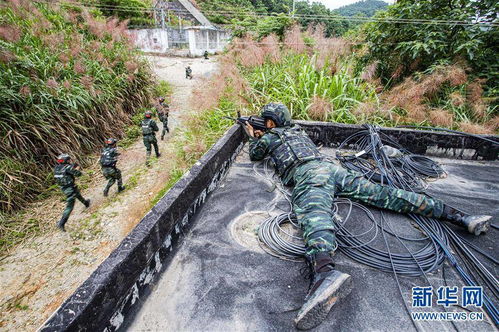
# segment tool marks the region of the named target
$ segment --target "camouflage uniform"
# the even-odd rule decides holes
[[[192,79],[192,70],[189,65],[187,68],[186,66],[186,79],[189,78],[187,79]]]
[[[293,210],[304,233],[308,257],[320,252],[331,252],[336,249],[335,224],[332,209],[335,195],[345,197],[371,205],[403,213],[416,213],[426,216],[440,218],[443,212],[443,205],[442,201],[422,195],[373,183],[364,178],[362,174],[348,170],[324,160],[313,143],[303,130],[297,125],[292,126],[289,111],[283,112],[279,108],[271,110],[281,118],[281,124],[276,123],[279,127],[268,130],[260,139],[250,138],[250,160],[261,160],[270,155],[282,180],[285,185],[294,185],[292,196]],[[262,112],[262,117],[266,117]]]
[[[104,196],[108,195],[109,190],[113,184],[117,181],[118,187],[118,191],[122,191],[124,188],[122,182],[122,175],[120,170],[116,167],[117,159],[119,154],[116,148],[108,146],[104,148],[102,152],[100,161],[102,168],[102,172],[104,176],[108,181],[108,182],[104,190]]]
[[[143,141],[146,148],[146,154],[148,159],[151,154],[151,146],[153,146],[157,157],[161,156],[160,155],[156,137],[154,132],[160,131],[155,121],[149,118],[145,118],[141,123],[141,125],[143,136]]]
[[[63,212],[60,224],[61,223],[63,227],[68,219],[74,207],[75,201],[77,199],[83,204],[88,207],[89,201],[84,199],[75,183],[75,178],[80,176],[83,174],[78,170],[77,170],[74,164],[65,163],[63,164],[57,164],[54,169],[54,176],[58,185],[59,185],[66,197],[66,206]]]
[[[167,132],[169,133],[168,123],[169,111],[169,105],[164,103],[158,103],[160,104],[156,107],[156,111],[159,119],[163,124],[163,128],[161,134],[161,139],[163,140],[166,133]]]

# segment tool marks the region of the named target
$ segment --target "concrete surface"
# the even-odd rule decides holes
[[[299,274],[303,263],[280,260],[265,253],[257,246],[252,228],[264,219],[267,209],[273,213],[286,206],[277,192],[269,190],[270,186],[261,178],[255,177],[248,154],[243,150],[230,170],[227,177],[208,199],[197,215],[172,261],[164,267],[162,274],[147,297],[141,297],[135,310],[124,323],[121,330],[134,331],[287,331],[294,330],[292,322],[307,290],[308,282]],[[428,285],[423,278],[399,277],[403,295],[402,299],[393,275],[366,267],[337,252],[335,256],[337,269],[351,274],[356,287],[348,298],[334,307],[325,322],[313,331],[411,331],[415,330],[403,304],[404,300],[411,309],[411,287]],[[471,212],[493,214],[496,220],[499,215],[499,162],[475,162],[433,158],[440,162],[449,174],[447,178],[430,183],[430,193]],[[397,233],[412,237],[422,237],[420,233],[410,225],[409,219],[404,216],[387,212],[387,219]],[[491,230],[486,236],[474,237],[460,231],[471,242],[495,256],[498,248],[497,230]],[[494,327],[487,322],[455,322],[458,331],[493,331]],[[361,213],[355,211],[348,227],[356,234],[370,227]],[[422,322],[419,327],[427,331],[456,331],[450,322]],[[254,217],[237,236],[233,236],[234,222],[242,215]],[[462,286],[460,279],[446,263],[445,274],[447,285]],[[427,276],[435,288],[444,284],[441,269]],[[395,239],[390,238],[390,249],[394,252],[405,252]],[[484,261],[494,275],[498,275],[498,266]],[[386,249],[380,237],[375,243],[379,248]],[[411,250],[421,247],[421,243],[413,243],[408,245]],[[427,311],[442,311],[439,305]]]

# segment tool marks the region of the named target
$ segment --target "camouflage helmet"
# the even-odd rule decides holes
[[[150,111],[146,111],[144,115],[146,119],[147,118],[151,118],[152,116],[152,112]]]
[[[113,138],[109,138],[105,140],[105,144],[108,146],[112,146],[116,144],[117,142],[117,140]]]
[[[288,109],[285,105],[278,103],[269,103],[262,108],[261,115],[264,119],[269,119],[273,120],[277,127],[283,127],[291,125],[291,117],[290,113]]]
[[[69,162],[71,158],[68,154],[64,153],[60,154],[57,158],[57,163],[62,164],[67,163]]]

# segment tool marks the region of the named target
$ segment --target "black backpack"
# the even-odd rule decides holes
[[[61,165],[56,165],[54,171],[54,177],[57,184],[62,187],[66,187],[74,184],[74,177],[70,174],[66,173],[66,170],[72,166],[68,164],[59,164]]]
[[[115,157],[115,152],[113,148],[104,148],[104,149],[101,155],[100,162],[101,166],[108,167],[110,167],[115,166],[115,165],[117,161]]]
[[[141,122],[142,133],[144,135],[148,135],[153,134],[153,130],[151,126],[151,119],[146,119]]]

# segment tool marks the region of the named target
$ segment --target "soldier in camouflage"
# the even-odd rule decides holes
[[[345,169],[325,160],[307,134],[297,125],[292,125],[289,111],[285,105],[272,103],[264,106],[261,116],[265,119],[267,132],[256,131],[247,122],[246,129],[250,137],[250,158],[254,161],[270,157],[284,185],[293,185],[292,200],[293,210],[302,229],[306,248],[306,258],[312,274],[311,286],[303,304],[294,322],[298,329],[309,329],[321,323],[337,300],[349,294],[352,288],[350,275],[335,270],[331,255],[337,247],[335,235],[336,227],[335,217],[333,211],[334,195],[350,198],[374,206],[402,213],[414,213],[429,217],[445,219],[468,228],[468,231],[476,235],[488,229],[490,216],[470,216],[451,208],[438,199],[370,182],[359,173]]]
[[[146,163],[147,165],[151,154],[151,149],[153,145],[157,157],[161,156],[158,146],[157,141],[155,134],[159,129],[156,123],[152,118],[152,112],[148,111],[144,114],[144,118],[141,123],[141,127],[143,136],[143,141],[146,148],[146,156],[147,160]]]
[[[117,181],[118,189],[118,193],[124,190],[125,188],[122,183],[122,177],[121,172],[116,166],[118,159],[118,153],[116,145],[117,141],[113,138],[110,138],[105,141],[106,146],[103,149],[101,154],[100,163],[102,168],[102,172],[104,176],[108,181],[108,182],[102,194],[106,197],[108,196],[109,190],[113,184]]]
[[[65,231],[65,225],[74,207],[75,201],[77,199],[88,208],[90,204],[90,199],[85,200],[80,193],[78,188],[75,183],[75,177],[79,177],[83,174],[78,170],[79,166],[75,164],[70,163],[71,157],[67,154],[62,154],[57,157],[57,163],[54,169],[54,175],[56,182],[60,187],[66,197],[66,208],[64,209],[62,217],[57,224],[57,226],[61,231]]]
[[[160,97],[158,101],[158,106],[157,104],[156,110],[159,120],[163,123],[163,127],[161,135],[161,140],[163,140],[166,132],[170,133],[169,132],[168,124],[169,110],[170,110],[169,106],[166,102],[165,104],[165,99],[164,97]]]
[[[186,79],[191,79],[193,78],[192,74],[192,70],[190,66],[187,66],[185,70],[186,75]]]

